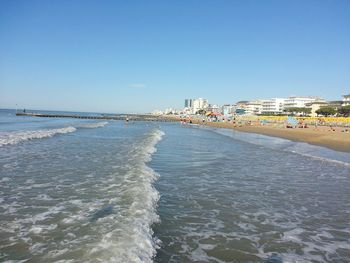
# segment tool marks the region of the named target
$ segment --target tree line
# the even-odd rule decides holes
[[[350,115],[350,105],[346,105],[348,106],[343,106],[338,108],[330,107],[329,106],[321,107],[320,109],[316,110],[316,113],[319,115],[327,116],[331,116],[336,114],[340,116],[349,117]]]
[[[329,106],[324,106],[317,110],[316,109],[316,113],[317,115],[330,116],[336,115],[340,116],[349,117],[350,115],[350,105],[345,106],[339,107],[337,108]],[[301,107],[292,107],[284,109],[284,112],[288,112],[292,114],[298,114],[307,115],[311,113],[311,108]]]

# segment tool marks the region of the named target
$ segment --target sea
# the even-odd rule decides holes
[[[53,118],[44,118],[15,116],[15,110],[0,110],[0,262],[118,262],[122,263],[135,262],[259,262],[270,263],[293,262],[350,262],[350,153],[339,152],[308,144],[260,135],[187,124],[159,122],[133,122]]]

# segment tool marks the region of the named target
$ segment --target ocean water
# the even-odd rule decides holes
[[[136,122],[127,124],[120,121],[107,121],[15,117],[14,111],[0,110],[0,262],[350,262],[350,154],[337,152],[320,147],[259,135],[195,126],[182,126],[177,123]]]

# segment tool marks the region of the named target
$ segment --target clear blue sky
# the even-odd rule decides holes
[[[27,108],[105,112],[147,112],[157,108],[182,107],[185,98],[203,97],[216,104],[233,103],[239,100],[248,100],[260,98],[285,97],[292,95],[318,95],[330,100],[340,100],[342,95],[350,93],[350,0],[300,0],[280,1],[218,0],[104,1],[70,0],[36,1],[0,0],[0,108],[23,107]]]

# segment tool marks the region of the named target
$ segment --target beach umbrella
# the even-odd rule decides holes
[[[292,117],[288,117],[287,122],[289,124],[293,126],[296,126],[298,124],[298,120]]]

